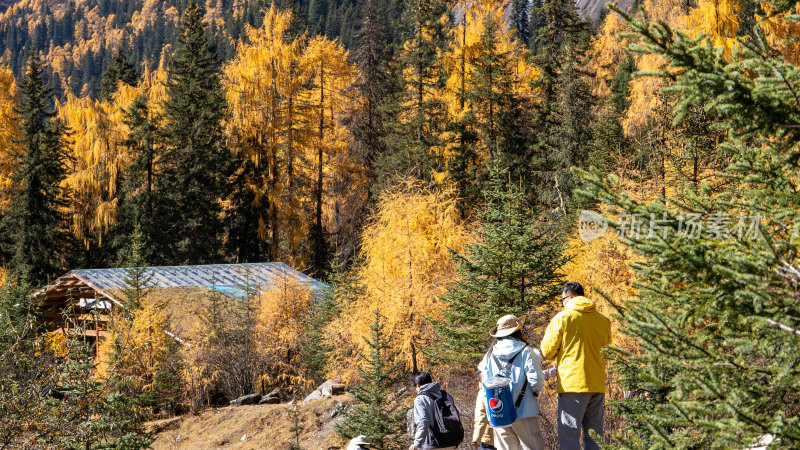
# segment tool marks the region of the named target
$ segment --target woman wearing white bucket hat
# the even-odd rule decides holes
[[[538,417],[539,413],[537,395],[543,386],[544,378],[541,365],[541,357],[537,351],[531,348],[523,338],[522,329],[526,316],[507,315],[500,318],[489,333],[495,339],[487,353],[478,366],[483,380],[499,375],[504,368],[498,365],[508,366],[504,375],[511,379],[512,399],[521,399],[516,410],[516,419],[510,426],[494,428],[495,446],[500,450],[543,450],[546,446],[539,427]]]

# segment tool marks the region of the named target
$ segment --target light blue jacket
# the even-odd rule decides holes
[[[512,397],[515,402],[521,392],[524,383],[523,376],[527,377],[528,381],[527,392],[517,412],[517,418],[524,418],[535,417],[539,415],[538,401],[534,393],[538,393],[542,389],[544,381],[544,376],[541,365],[540,356],[528,346],[516,338],[506,338],[498,341],[491,351],[504,366],[514,354],[521,351],[514,360],[507,376],[512,379]],[[491,357],[487,360],[486,354],[478,367],[483,381],[495,375],[500,375],[500,369]]]

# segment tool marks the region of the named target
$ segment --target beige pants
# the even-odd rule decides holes
[[[517,419],[511,426],[502,428],[494,428],[495,447],[499,450],[545,450],[545,443],[540,430],[538,417],[530,417],[532,418]]]

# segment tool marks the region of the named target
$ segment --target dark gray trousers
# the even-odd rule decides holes
[[[558,437],[561,450],[579,450],[581,434],[583,437],[585,450],[595,450],[601,448],[589,434],[589,430],[594,430],[602,439],[603,435],[604,393],[559,393],[558,398]]]

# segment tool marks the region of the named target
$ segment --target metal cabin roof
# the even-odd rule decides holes
[[[245,295],[245,288],[262,286],[271,284],[282,277],[296,278],[302,283],[308,283],[317,293],[324,288],[324,284],[280,262],[270,263],[222,264],[187,266],[167,266],[149,267],[146,271],[146,275],[152,275],[150,286],[156,288],[183,287],[206,287],[234,297],[241,297]],[[106,269],[80,269],[69,272],[84,280],[95,288],[102,291],[125,288],[126,268],[108,268]]]

